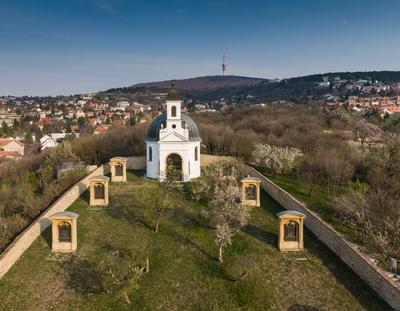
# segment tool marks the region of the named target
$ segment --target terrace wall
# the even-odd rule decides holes
[[[127,169],[144,170],[146,169],[146,157],[144,156],[135,156],[131,157],[126,157],[127,161]]]
[[[110,169],[108,165],[103,165],[96,168],[89,173],[82,179],[74,185],[72,186],[51,205],[34,221],[21,233],[13,241],[0,256],[0,278],[4,275],[30,246],[35,240],[45,229],[51,225],[51,223],[48,218],[54,213],[66,210],[88,187],[90,183],[90,179],[95,176],[108,174]]]
[[[317,236],[319,240],[325,244],[363,279],[384,299],[396,310],[400,310],[400,284],[397,284],[387,276],[385,272],[381,269],[357,249],[357,246],[346,241],[345,238],[302,203],[253,168],[247,166],[244,170],[246,174],[260,179],[262,188],[275,200],[285,208],[302,212],[306,215],[305,225]],[[48,219],[50,215],[65,210],[88,188],[91,178],[95,176],[109,174],[110,170],[109,165],[103,165],[96,168],[68,190],[50,206],[10,244],[7,248],[0,256],[0,278],[5,274],[29,247],[38,236],[51,224]],[[128,157],[127,166],[128,169],[145,169],[146,165],[145,157]],[[211,163],[218,160],[218,157],[209,157],[206,159],[202,157],[202,161]]]
[[[245,173],[253,177],[258,177],[261,181],[261,187],[275,200],[283,207],[289,210],[295,210],[306,214],[305,224],[308,229],[321,241],[326,245],[352,269],[356,273],[385,300],[396,310],[400,310],[400,282],[396,282],[389,278],[386,272],[380,268],[366,256],[359,251],[356,245],[350,243],[339,233],[331,226],[325,222],[316,214],[307,208],[305,204],[301,203],[288,193],[253,168],[246,166]]]
[[[146,157],[144,156],[135,156],[131,157],[127,157],[127,169],[131,169],[144,170],[146,169]],[[201,154],[201,159],[200,157],[201,163],[201,167],[204,167],[216,162],[229,159],[229,157],[210,155],[205,154]]]
[[[96,166],[87,166],[88,174],[82,179],[74,185],[72,186],[51,205],[34,221],[22,232],[19,234],[0,256],[0,278],[6,273],[44,230],[52,224],[49,220],[49,216],[55,213],[66,210],[74,201],[78,199],[81,194],[86,191],[90,183],[90,179],[95,176],[110,174],[110,167],[107,163],[106,165]],[[127,157],[127,169],[146,169],[146,158],[143,156]]]

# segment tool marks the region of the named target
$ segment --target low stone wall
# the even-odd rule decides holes
[[[321,241],[326,245],[338,256],[356,273],[364,280],[385,300],[396,310],[400,310],[400,282],[396,282],[389,278],[385,272],[358,250],[356,245],[350,243],[339,233],[331,226],[322,220],[318,215],[307,208],[306,205],[297,200],[287,192],[268,179],[252,167],[245,167],[245,173],[253,177],[258,177],[261,181],[261,187],[275,200],[286,209],[300,211],[306,215],[305,224],[308,229]]]
[[[50,206],[32,223],[21,233],[14,240],[0,256],[0,278],[6,273],[35,240],[51,223],[48,218],[54,213],[66,210],[88,187],[92,177],[100,175],[105,175],[109,173],[109,165],[104,165],[96,168],[69,189]]]
[[[146,157],[144,156],[133,156],[131,157],[126,157],[127,161],[127,169],[131,169],[144,170],[146,169]],[[201,167],[204,167],[217,162],[224,160],[230,159],[229,157],[210,155],[205,154],[201,154],[200,157],[201,163]]]
[[[134,156],[130,157],[126,157],[127,161],[127,169],[145,170],[146,168],[146,157],[144,156]]]
[[[228,160],[233,158],[231,158],[226,156],[221,156],[205,154],[201,154],[200,157],[201,163],[201,167],[205,167],[211,164],[213,164],[219,162]]]

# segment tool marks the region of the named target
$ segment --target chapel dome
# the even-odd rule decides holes
[[[165,111],[164,113],[160,115],[155,119],[153,121],[150,125],[148,129],[147,138],[146,136],[146,141],[158,141],[159,139],[159,131],[161,128],[161,124],[165,129],[166,125],[167,114]],[[189,140],[192,141],[197,141],[201,140],[199,130],[194,120],[187,115],[183,113],[181,113],[182,124],[184,128],[186,123],[189,133]]]

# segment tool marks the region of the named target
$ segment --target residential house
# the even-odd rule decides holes
[[[100,125],[95,128],[93,133],[96,135],[102,134],[103,133],[107,131],[108,131],[109,128],[107,126],[103,125]]]
[[[57,141],[53,138],[47,135],[44,135],[40,140],[40,150],[43,151],[49,148],[53,148],[57,146]]]
[[[7,137],[9,138],[1,138],[0,141],[0,152],[15,152],[22,156],[24,155],[24,144],[17,140],[11,137]]]

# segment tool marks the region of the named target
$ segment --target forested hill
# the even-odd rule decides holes
[[[171,83],[175,83],[177,88],[181,90],[186,91],[205,90],[203,91],[228,87],[236,87],[251,86],[256,85],[265,79],[247,77],[237,76],[231,76],[208,76],[198,77],[186,79],[172,80],[168,80],[156,82],[142,83],[128,87],[133,89],[138,88],[149,88],[166,89],[170,87]]]
[[[280,81],[268,79],[234,76],[208,76],[185,79],[163,81],[137,84],[128,87],[108,90],[107,92],[133,93],[147,91],[166,91],[170,86],[173,81],[178,89],[186,96],[199,100],[213,100],[221,98],[229,99],[235,96],[240,98],[244,98],[249,95],[257,100],[285,100],[300,101],[311,96],[317,98],[331,91],[329,88],[322,88],[317,84],[322,82],[324,77],[328,77],[329,81],[340,80],[356,81],[359,80],[378,81],[389,84],[400,82],[400,71],[371,71],[367,72],[338,72],[318,74],[284,79]],[[336,95],[344,95],[346,90],[335,89]]]
[[[332,79],[336,77],[340,77],[340,79],[349,80],[357,80],[364,79],[362,80],[380,81],[386,83],[393,83],[400,82],[400,71],[359,71],[357,72],[334,72],[318,74],[296,77],[288,79],[292,81],[313,82],[321,82],[323,77],[328,77]]]

